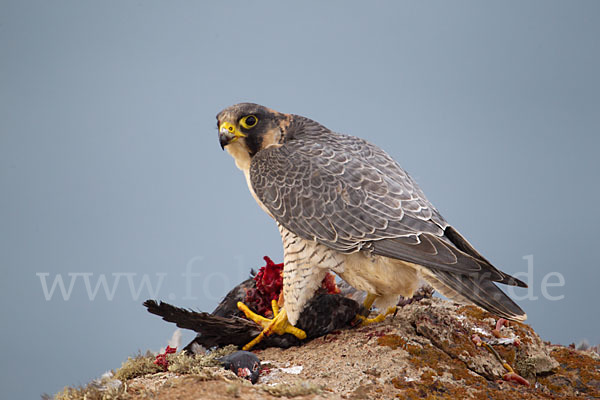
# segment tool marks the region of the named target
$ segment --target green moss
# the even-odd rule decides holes
[[[93,382],[85,386],[75,387],[66,387],[54,396],[54,400],[74,400],[78,399],[97,400],[126,399],[130,397],[126,392],[126,384],[120,383],[142,376],[163,372],[163,368],[155,364],[156,356],[150,352],[143,354],[141,352],[136,355],[128,358],[111,378],[104,378],[98,382]],[[202,380],[208,380],[213,378],[213,373],[207,368],[221,365],[218,359],[237,350],[237,346],[228,346],[206,355],[193,355],[183,352],[167,355],[168,365],[168,371],[182,375],[187,374],[193,374]]]
[[[216,350],[206,355],[191,355],[186,352],[181,352],[167,355],[168,367],[168,371],[179,374],[190,374],[207,375],[205,379],[209,379],[213,376],[209,374],[203,369],[206,367],[216,366],[220,365],[218,359],[237,350],[236,346],[231,345],[224,348]],[[146,375],[165,371],[161,366],[154,364],[156,356],[149,352],[145,354],[139,354],[133,357],[129,357],[115,373],[115,378],[124,381]]]
[[[194,355],[190,355],[186,352],[175,353],[168,356],[168,363],[169,361],[168,371],[180,374],[197,374],[202,375],[206,373],[205,368],[222,365],[218,360],[223,357],[236,351],[237,351],[237,347],[233,345],[230,345],[221,349],[218,349],[206,355],[200,354]]]
[[[115,378],[124,381],[149,374],[159,373],[164,370],[158,365],[154,364],[155,357],[152,353],[148,352],[145,354],[140,353],[133,357],[129,357],[115,373]]]

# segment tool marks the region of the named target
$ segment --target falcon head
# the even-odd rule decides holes
[[[229,152],[235,159],[247,157],[249,159],[262,149],[281,142],[284,130],[289,120],[289,116],[260,105],[251,103],[241,103],[229,107],[220,112],[217,116],[217,122],[220,146]]]

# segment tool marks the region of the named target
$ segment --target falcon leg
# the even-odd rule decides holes
[[[360,323],[361,326],[369,325],[370,324],[382,322],[386,317],[388,315],[397,313],[397,309],[395,306],[387,309],[386,313],[382,313],[373,318],[368,318],[360,314],[355,317],[355,322]],[[363,306],[367,312],[370,310],[375,300],[378,296],[369,292],[363,304]]]
[[[370,293],[368,293],[363,304],[363,307],[368,311],[370,310],[374,302],[377,297],[377,295]]]
[[[289,333],[300,339],[306,339],[306,333],[302,330],[295,327],[288,322],[287,315],[285,308],[280,311],[276,300],[272,300],[272,306],[274,318],[270,319],[266,318],[251,311],[246,305],[241,302],[237,302],[238,309],[244,312],[247,318],[250,319],[259,325],[263,327],[263,331],[255,338],[243,347],[243,350],[247,351],[262,341],[265,336],[268,336],[274,333],[281,335]]]

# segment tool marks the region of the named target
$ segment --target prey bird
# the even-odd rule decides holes
[[[527,319],[524,311],[496,286],[495,282],[526,288],[525,283],[499,270],[487,260],[452,226],[444,219],[405,170],[382,149],[360,138],[337,133],[306,117],[281,113],[254,103],[242,103],[226,108],[217,115],[218,134],[221,147],[234,158],[236,166],[244,173],[249,190],[261,208],[277,222],[284,248],[283,304],[281,308],[274,307],[272,320],[254,313],[240,301],[238,308],[262,327],[262,332],[245,346],[245,351],[269,335],[290,333],[301,339],[306,337],[305,332],[295,326],[303,309],[314,294],[329,271],[334,272],[355,288],[368,293],[364,306],[368,309],[374,304],[382,313],[373,319],[362,317],[364,324],[380,321],[394,310],[400,296],[411,297],[423,279],[446,297],[461,302],[473,303],[501,317],[520,321]]]
[[[260,315],[271,316],[272,302],[280,298],[283,287],[282,277],[283,265],[274,263],[269,257],[265,256],[266,265],[260,268],[257,273],[251,270],[251,277],[245,280],[229,291],[212,313],[199,312],[177,307],[167,303],[153,300],[145,300],[144,305],[150,313],[160,316],[166,321],[174,323],[180,328],[194,330],[198,334],[183,350],[193,354],[203,353],[208,349],[232,344],[241,347],[261,333],[260,326],[245,318],[245,314],[239,310],[237,305],[240,301]],[[343,281],[337,284],[332,274],[327,274],[320,287],[301,312],[297,325],[307,336],[305,340],[313,339],[357,324],[356,315],[369,312],[359,306],[363,293],[356,290]],[[304,341],[290,334],[268,336],[258,344],[257,348],[278,347],[285,348],[301,345]],[[418,297],[407,301],[419,301]]]

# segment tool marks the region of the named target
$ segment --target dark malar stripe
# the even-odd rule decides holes
[[[263,136],[262,135],[252,134],[254,135],[249,135],[245,138],[245,142],[249,152],[250,157],[253,157],[261,148],[263,140]]]

